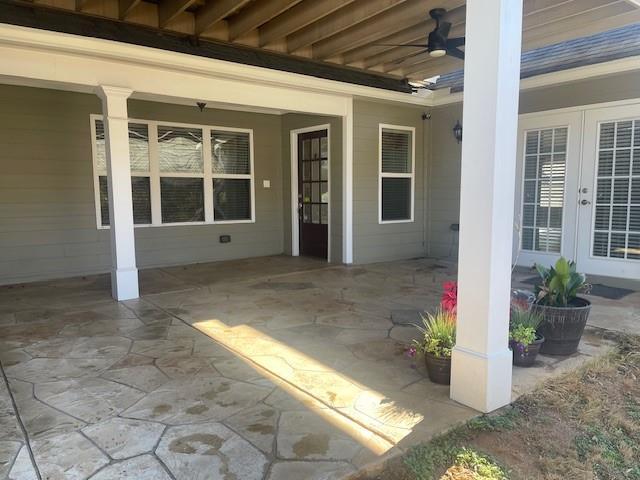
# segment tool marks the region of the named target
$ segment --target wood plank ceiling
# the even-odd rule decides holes
[[[427,34],[435,27],[428,15],[429,10],[438,7],[448,9],[447,20],[452,23],[450,37],[463,36],[465,27],[465,0],[32,0],[33,4],[72,10],[80,14],[99,16],[217,41],[246,46],[347,66],[393,77],[420,80],[462,68],[462,61],[451,57],[431,58],[425,50],[412,47],[393,47],[381,44],[426,43]],[[607,30],[640,21],[640,6],[638,0],[524,0],[523,50],[527,50]]]

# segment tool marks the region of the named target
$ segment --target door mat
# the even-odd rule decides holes
[[[617,300],[621,299],[635,292],[632,290],[623,288],[613,287],[601,284],[592,284],[592,288],[589,292],[589,296],[590,295],[601,297],[606,299]],[[524,279],[521,283],[532,285],[536,285],[539,281],[539,276]]]

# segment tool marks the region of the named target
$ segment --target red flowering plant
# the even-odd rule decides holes
[[[458,287],[456,281],[450,281],[448,282],[444,282],[443,287],[443,293],[441,297],[441,308],[445,311],[450,313],[456,316],[457,310],[457,293]]]

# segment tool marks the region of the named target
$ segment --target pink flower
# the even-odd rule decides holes
[[[412,346],[408,348],[405,353],[409,358],[413,358],[416,356],[417,352],[417,351],[416,347]]]
[[[443,283],[443,289],[444,291],[441,298],[441,307],[442,309],[455,315],[457,311],[457,282],[453,281]]]

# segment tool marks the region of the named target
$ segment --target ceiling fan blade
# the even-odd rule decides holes
[[[464,52],[457,48],[447,48],[446,51],[447,55],[463,60],[464,60],[465,57]]]
[[[427,44],[391,44],[376,43],[371,45],[379,46],[400,47],[406,47],[427,48]]]
[[[447,47],[454,48],[456,48],[464,45],[465,43],[465,37],[459,37],[457,38],[452,38],[447,40]]]

